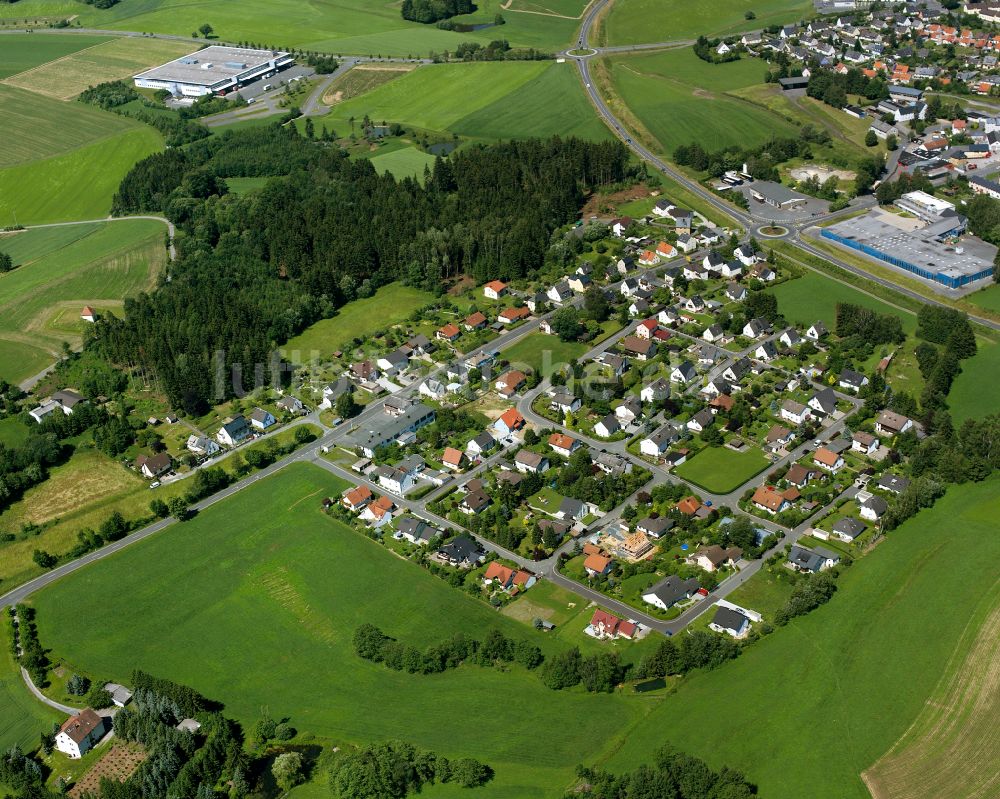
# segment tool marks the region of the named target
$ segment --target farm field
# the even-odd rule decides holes
[[[108,41],[108,37],[75,34],[38,36],[27,34],[20,36],[11,34],[4,37],[3,46],[3,60],[0,64],[0,80],[70,54]]]
[[[496,38],[508,39],[514,47],[534,47],[552,51],[561,49],[571,42],[578,22],[573,19],[501,9],[502,0],[479,0],[475,14],[455,18],[456,23],[473,24],[492,23],[497,13],[502,13],[507,23],[498,31],[491,27],[464,33],[441,30],[436,27],[402,20],[398,4],[373,4],[360,0],[323,0],[305,5],[287,0],[247,0],[237,6],[220,0],[208,0],[195,6],[183,0],[144,0],[107,9],[85,8],[66,0],[21,0],[15,8],[0,8],[0,17],[26,18],[34,14],[42,16],[78,16],[83,25],[115,30],[148,31],[188,36],[205,22],[212,24],[218,37],[227,41],[247,40],[266,46],[365,55],[427,56],[431,51],[453,50],[465,40],[485,43]],[[582,0],[557,0],[558,8],[578,15],[585,4]],[[197,49],[196,43],[189,43],[189,50]]]
[[[322,98],[323,104],[331,105],[349,100],[369,92],[406,74],[414,69],[414,65],[380,66],[360,65],[354,67],[331,84]]]
[[[775,24],[787,24],[804,18],[812,8],[811,4],[802,0],[763,0],[757,3],[746,0],[717,0],[711,3],[691,4],[676,0],[621,0],[612,5],[604,26],[604,44],[619,45],[689,39],[693,39],[700,35],[721,35],[743,30],[757,30]],[[745,20],[744,13],[753,10],[756,19]]]
[[[108,216],[113,196],[125,174],[139,160],[163,148],[162,138],[155,130],[143,126],[59,155],[0,170],[0,227],[15,224],[34,224],[100,218]]]
[[[936,506],[904,524],[864,558],[854,563],[838,581],[839,590],[830,603],[791,623],[746,651],[741,658],[712,672],[696,674],[630,730],[625,743],[607,763],[612,770],[630,769],[648,755],[650,741],[666,739],[717,767],[724,764],[742,770],[759,786],[760,794],[775,799],[869,799],[859,775],[884,755],[925,709],[941,679],[949,680],[958,670],[967,651],[966,629],[979,629],[999,601],[996,574],[989,570],[956,569],[950,553],[974,546],[986,559],[1000,556],[1000,539],[992,533],[1000,506],[1000,481],[993,479],[984,483],[952,486]],[[997,752],[993,749],[979,761],[959,758],[980,774],[998,772]],[[767,735],[746,734],[766,720]]]
[[[152,285],[168,259],[163,245],[164,225],[152,220],[123,220],[110,223],[100,223],[36,229],[0,237],[0,248],[11,255],[18,268],[0,277],[0,377],[15,382],[39,371],[35,351],[46,354],[42,367],[59,353],[63,341],[78,345],[86,323],[78,318],[84,304],[105,312],[119,308],[124,298]]]
[[[910,797],[934,797],[938,799],[964,799],[971,796],[996,796],[1000,790],[1000,774],[996,767],[999,758],[996,751],[995,722],[1000,709],[1000,592],[995,589],[987,594],[995,603],[985,619],[975,618],[938,686],[913,724],[887,754],[862,775],[874,799],[888,799]]]
[[[0,150],[0,169],[77,150],[82,146],[109,139],[143,127],[140,123],[79,103],[64,103],[8,85],[0,83],[0,131],[5,143]]]
[[[389,737],[401,738],[450,757],[477,756],[497,770],[489,792],[522,797],[553,796],[571,781],[575,762],[595,757],[641,707],[622,696],[550,691],[533,675],[514,667],[505,673],[470,666],[439,675],[408,675],[357,659],[349,640],[355,626],[366,619],[376,622],[389,634],[424,646],[457,630],[479,635],[496,626],[510,636],[527,638],[552,651],[547,638],[527,625],[505,618],[321,513],[320,497],[338,494],[347,484],[310,465],[294,465],[194,519],[73,575],[36,596],[40,637],[80,670],[125,679],[135,667],[186,683],[226,704],[227,713],[251,725],[265,703],[274,714],[290,715],[298,728],[332,740],[358,743]],[[508,703],[517,708],[518,726],[532,735],[515,734],[507,713],[476,713],[469,709]],[[78,614],[65,607],[65,596],[86,595]],[[88,589],[98,585],[116,585],[113,594]],[[248,647],[270,656],[246,659]],[[441,702],[442,691],[455,701]]]
[[[148,38],[117,37],[108,41],[65,56],[7,78],[5,83],[60,100],[69,100],[90,86],[105,82],[129,77],[142,70],[171,60],[196,49],[190,43]]]
[[[547,62],[480,62],[424,66],[355,98],[336,104],[327,116],[313,120],[318,128],[325,124],[342,134],[349,128],[351,116],[360,121],[366,114],[375,122],[387,121],[429,130],[450,132],[476,139],[490,139],[555,135],[602,138],[608,134],[587,102],[572,65]],[[552,112],[553,106],[560,109],[559,115]]]
[[[676,474],[714,493],[725,494],[737,488],[769,465],[769,461],[757,447],[748,447],[746,451],[738,452],[722,447],[708,447],[675,469]]]
[[[615,57],[609,60],[612,88],[659,144],[662,152],[668,155],[679,146],[697,142],[710,151],[733,145],[747,146],[762,143],[775,136],[792,135],[798,128],[772,112],[728,92],[761,83],[763,79],[761,64],[748,59],[714,66],[700,61],[688,47],[652,55]]]
[[[282,349],[283,354],[297,364],[313,361],[317,355],[328,357],[333,351],[348,348],[352,340],[405,320],[416,310],[430,303],[434,297],[428,293],[397,282],[380,288],[372,297],[353,301],[341,308],[334,317],[317,322],[299,335],[288,341]]]
[[[397,178],[412,177],[422,181],[425,167],[432,168],[435,161],[435,157],[413,146],[409,146],[375,156],[370,159],[377,172],[381,174],[388,172]]]
[[[902,321],[903,328],[908,336],[914,335],[916,328],[916,317],[912,312],[898,308],[820,273],[810,271],[799,277],[767,290],[777,296],[779,310],[790,323],[808,326],[821,319],[832,331],[835,327],[837,303],[853,303],[883,313],[897,315]]]

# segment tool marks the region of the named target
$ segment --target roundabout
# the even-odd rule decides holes
[[[790,231],[788,228],[780,225],[770,224],[766,225],[763,225],[757,228],[757,233],[766,238],[782,238],[788,235]]]

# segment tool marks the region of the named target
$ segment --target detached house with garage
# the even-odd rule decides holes
[[[485,297],[496,300],[500,298],[508,293],[508,288],[507,284],[499,280],[494,280],[484,285],[483,293]]]
[[[241,414],[223,423],[216,435],[217,441],[224,446],[233,447],[247,439],[252,434],[246,420]]]

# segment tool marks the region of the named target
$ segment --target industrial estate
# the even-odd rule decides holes
[[[412,0],[382,6],[339,0],[324,5],[21,0],[0,5],[0,485],[0,600],[6,644],[0,665],[0,795],[20,799],[400,799],[407,796],[632,799],[968,799],[1000,795],[995,736],[1000,588],[990,564],[1000,552],[1000,7],[986,3],[763,2],[646,0]]]

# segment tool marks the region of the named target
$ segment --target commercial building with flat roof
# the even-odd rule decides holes
[[[821,236],[930,281],[954,289],[991,277],[997,248],[973,236],[958,237],[964,230],[965,218],[952,212],[922,226],[917,220],[895,219],[893,214],[876,210],[864,216],[843,221],[822,230]]]
[[[752,185],[751,194],[755,200],[765,203],[777,208],[789,209],[807,201],[808,197],[796,192],[781,184],[769,181],[757,181]]]
[[[292,65],[295,60],[286,52],[241,48],[218,45],[211,46],[133,76],[136,87],[170,91],[174,96],[195,97],[210,95],[222,95],[254,81],[268,77]]]

